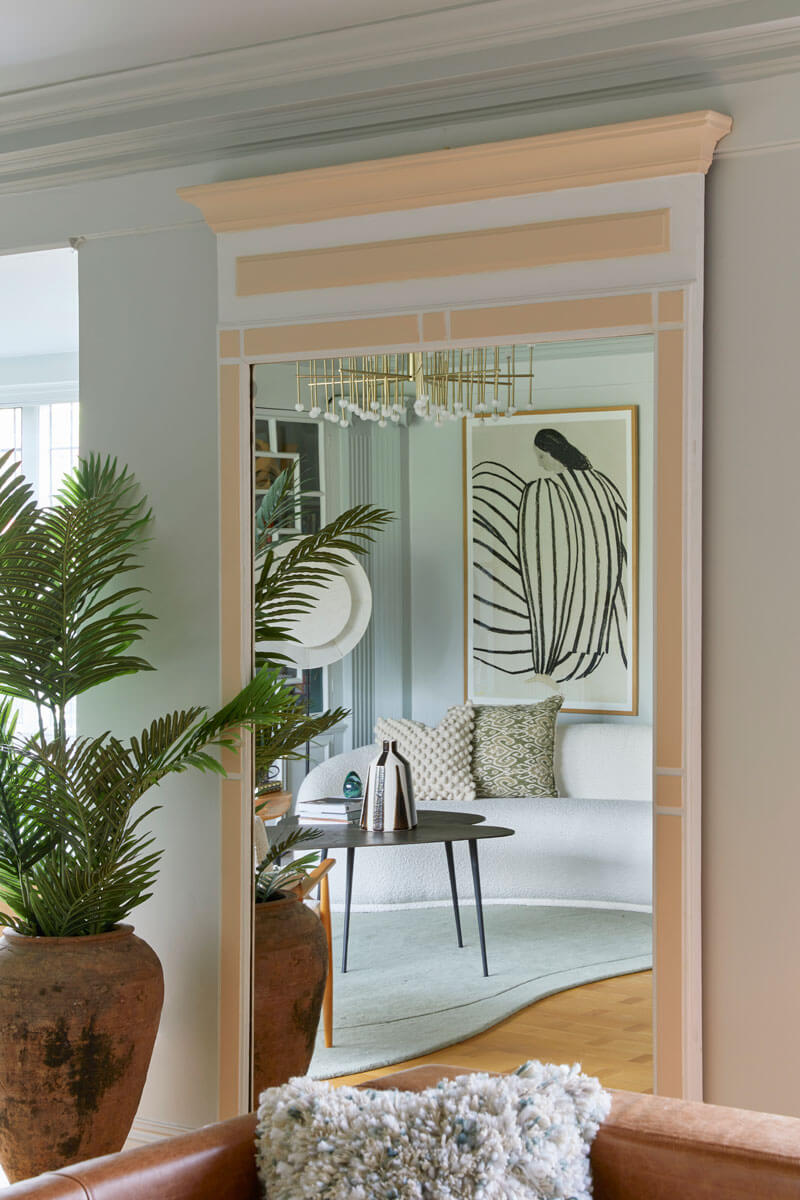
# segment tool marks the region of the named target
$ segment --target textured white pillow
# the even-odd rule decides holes
[[[379,718],[375,727],[375,738],[379,744],[386,740],[396,740],[400,753],[410,762],[415,801],[460,802],[475,801],[475,786],[471,772],[471,758],[474,712],[473,705],[469,702],[463,705],[451,707],[438,726],[432,727],[411,720]]]
[[[317,1196],[321,1200],[478,1200],[591,1199],[590,1148],[599,1125],[610,1111],[610,1097],[597,1080],[580,1073],[579,1068],[531,1062],[512,1076],[465,1075],[419,1092],[364,1090],[301,1078],[261,1093],[256,1136],[256,1159],[266,1200],[295,1200]]]

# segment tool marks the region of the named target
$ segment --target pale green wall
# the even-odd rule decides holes
[[[145,606],[159,618],[144,641],[143,652],[157,670],[107,684],[82,699],[79,708],[79,732],[137,733],[157,715],[198,704],[217,706],[220,701],[219,623],[218,434],[215,345],[216,309],[216,261],[213,235],[199,228],[90,242],[80,250],[80,354],[81,450],[115,454],[135,472],[155,511],[152,540],[145,549],[142,581],[150,590]],[[141,1109],[152,1120],[193,1127],[216,1117],[220,873],[219,869],[220,779],[191,773],[164,782],[154,796],[165,807],[150,822],[158,844],[166,848],[154,897],[131,916],[138,933],[152,945],[164,963],[166,992],[160,1031]]]

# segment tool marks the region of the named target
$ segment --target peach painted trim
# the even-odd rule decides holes
[[[221,358],[241,358],[241,335],[240,330],[236,330],[222,330],[219,334],[219,353]]]
[[[437,341],[445,341],[447,337],[447,324],[446,317],[444,312],[430,312],[422,314],[422,338],[424,342]]]
[[[567,300],[508,306],[457,310],[450,313],[451,340],[462,340],[548,333],[648,326],[652,325],[652,296],[648,293],[605,296],[581,300]]]
[[[356,350],[394,345],[415,345],[419,339],[419,326],[417,316],[395,316],[248,329],[244,331],[244,352],[248,358],[287,353],[314,355],[333,350]]]
[[[654,961],[657,983],[654,993],[654,1025],[656,1036],[655,1051],[657,1089],[658,1095],[680,1097],[683,1093],[683,880],[683,818],[678,814],[657,814],[655,818],[654,843]]]
[[[219,1120],[236,1115],[240,1112],[240,1046],[245,1032],[241,1027],[240,985],[242,962],[240,903],[242,827],[241,784],[240,779],[230,778],[222,782],[222,807],[220,819],[220,866],[221,870],[219,1015]],[[240,368],[236,365],[222,365],[220,369],[220,462],[221,608],[221,682],[223,699],[227,700],[242,687],[240,664],[241,654],[243,599],[241,593],[239,551],[241,537],[239,504],[240,412]],[[241,770],[240,755],[225,754],[224,766],[233,775]]]
[[[684,318],[684,292],[680,291],[663,292],[658,294],[658,323],[681,323]]]
[[[683,780],[681,775],[657,775],[654,780],[655,792],[655,803],[657,808],[670,808],[681,809],[683,804]]]
[[[310,222],[384,211],[393,211],[639,179],[708,171],[717,142],[732,129],[730,117],[708,110],[514,140],[183,188],[177,194],[198,208],[215,233]]]
[[[657,334],[657,432],[658,462],[656,504],[657,519],[656,608],[656,765],[665,768],[683,767],[683,396],[684,338],[682,330],[667,330]]]
[[[240,297],[455,276],[529,268],[565,263],[629,257],[670,251],[669,209],[614,214],[471,231],[286,252],[243,256],[236,258],[236,295]]]

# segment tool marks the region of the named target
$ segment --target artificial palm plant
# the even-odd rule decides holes
[[[197,705],[158,717],[138,735],[124,738],[105,732],[79,737],[68,735],[69,703],[89,689],[124,675],[154,669],[134,649],[153,618],[140,604],[145,589],[131,581],[152,517],[132,475],[115,460],[89,456],[70,473],[51,507],[38,507],[9,454],[0,458],[0,695],[0,884],[1,920],[19,933],[47,937],[92,935],[112,929],[150,895],[161,854],[145,825],[155,807],[142,798],[166,776],[191,769],[223,773],[218,750],[237,747],[243,728],[289,731],[305,718],[300,703],[275,666],[264,665],[238,696],[214,714]],[[19,736],[13,702],[25,701],[36,715],[36,732]]]

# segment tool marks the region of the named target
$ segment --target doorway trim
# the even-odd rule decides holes
[[[242,519],[245,477],[249,485],[249,430],[241,426],[253,362],[512,341],[557,341],[651,333],[656,344],[656,519],[654,755],[654,1018],[655,1090],[661,1094],[702,1099],[702,963],[700,899],[701,693],[703,183],[717,141],[732,127],[729,117],[706,112],[527,140],[180,190],[218,233],[221,397],[239,395],[238,455],[223,417],[221,475],[222,496],[237,496]],[[241,1110],[250,1051],[249,978],[251,918],[242,887],[253,862],[244,820],[251,803],[248,773],[239,771],[223,814],[223,961],[221,1005],[220,1116]],[[222,574],[223,671],[229,690],[245,682],[250,660],[242,615],[250,574],[247,545],[227,513],[229,535]],[[431,271],[398,278],[397,241],[425,238]],[[555,239],[564,252],[542,262],[542,224],[581,222],[584,251],[576,260],[568,227]],[[443,273],[442,263],[453,262],[452,234],[472,231],[479,271]],[[316,288],[309,266],[326,247],[335,252],[340,285],[325,267],[323,288]],[[660,238],[641,237],[642,215],[663,214]],[[499,270],[487,269],[487,248],[494,234],[503,248]],[[287,292],[293,254],[303,259],[302,286]],[[271,268],[280,258],[279,291],[270,291]],[[259,271],[240,274],[239,261],[259,259]],[[488,191],[486,159],[499,166]],[[458,243],[469,262],[470,237]]]

